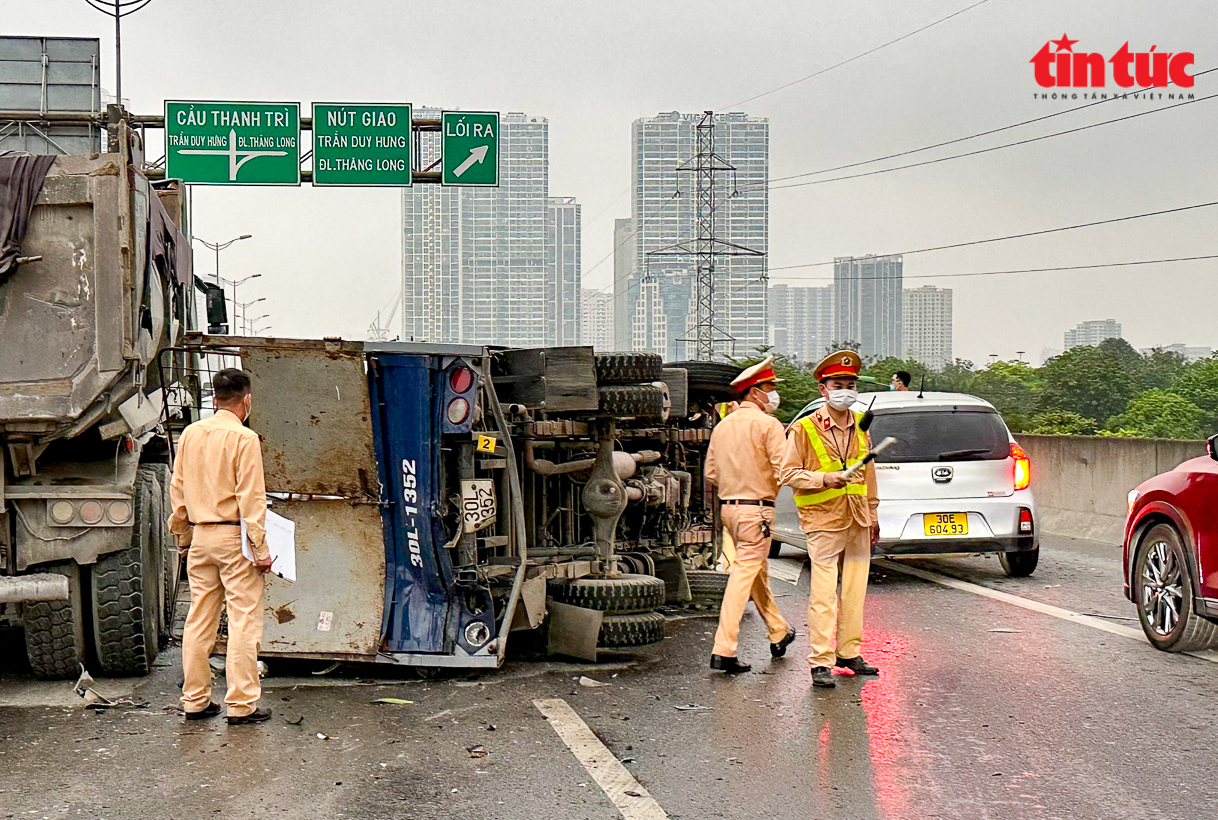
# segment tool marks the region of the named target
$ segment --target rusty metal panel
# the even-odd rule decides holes
[[[262,437],[267,491],[380,499],[379,483],[372,431],[370,402],[363,355],[330,350],[247,347],[242,352],[243,365],[251,375],[254,400],[250,424]]]
[[[378,652],[384,607],[385,553],[380,507],[339,500],[315,500],[311,501],[274,501],[274,511],[295,522],[297,580],[293,584],[268,573],[264,602],[265,612],[262,650],[269,654],[322,653],[372,657]]]

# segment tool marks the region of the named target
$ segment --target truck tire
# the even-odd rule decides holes
[[[730,383],[743,369],[734,365],[719,362],[697,361],[685,361],[687,362],[666,363],[664,367],[684,369],[687,373],[689,390],[715,393],[728,396],[734,396],[736,392]]]
[[[650,385],[630,385],[626,386],[613,386],[599,388],[599,405],[601,414],[617,417],[633,417],[662,420],[665,415],[665,397],[663,388]]]
[[[625,574],[607,578],[580,578],[565,582],[550,583],[548,595],[558,602],[614,614],[625,614],[651,611],[663,605],[666,597],[666,587],[663,580],[654,576],[633,574]]]
[[[711,570],[688,570],[687,574],[691,595],[695,599],[722,601],[730,573]]]
[[[659,381],[662,377],[662,359],[658,354],[630,352],[616,352],[595,355],[596,378],[598,386],[635,384]]]
[[[71,598],[67,601],[30,602],[22,606],[27,657],[33,674],[40,679],[68,679],[78,676],[85,657],[86,646],[81,568],[72,561],[38,568],[42,571],[57,573],[68,577]]]
[[[663,615],[657,612],[646,612],[620,615],[608,615],[604,617],[598,639],[598,647],[607,649],[630,648],[654,644],[662,641],[664,637],[665,619]]]
[[[161,617],[160,621],[159,644],[161,648],[167,646],[172,637],[172,631],[180,586],[182,560],[176,548],[176,542],[169,529],[168,518],[172,511],[169,488],[172,477],[167,464],[148,465],[153,469],[160,488],[159,500],[160,508],[155,517],[160,523],[157,548],[162,556],[164,565],[163,590],[160,606]]]
[[[160,602],[163,591],[163,560],[157,551],[161,524],[157,519],[161,491],[153,465],[141,465],[138,470],[135,491],[135,520],[131,545],[121,551],[102,556],[93,568],[92,581],[94,624],[94,647],[100,669],[107,675],[128,676],[148,674],[158,652],[161,617]]]

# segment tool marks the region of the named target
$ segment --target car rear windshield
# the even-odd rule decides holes
[[[891,436],[898,441],[876,457],[878,463],[902,463],[948,461],[998,460],[1010,456],[1008,432],[1000,416],[996,412],[964,410],[943,411],[903,411],[876,415],[869,430],[874,445]]]

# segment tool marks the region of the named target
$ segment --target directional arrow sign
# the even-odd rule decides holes
[[[495,112],[447,112],[442,112],[442,184],[447,185],[477,187],[493,187],[499,185],[499,114]]]

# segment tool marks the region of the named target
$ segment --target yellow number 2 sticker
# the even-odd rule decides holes
[[[493,453],[496,448],[497,439],[492,436],[478,435],[476,448],[478,452]]]

